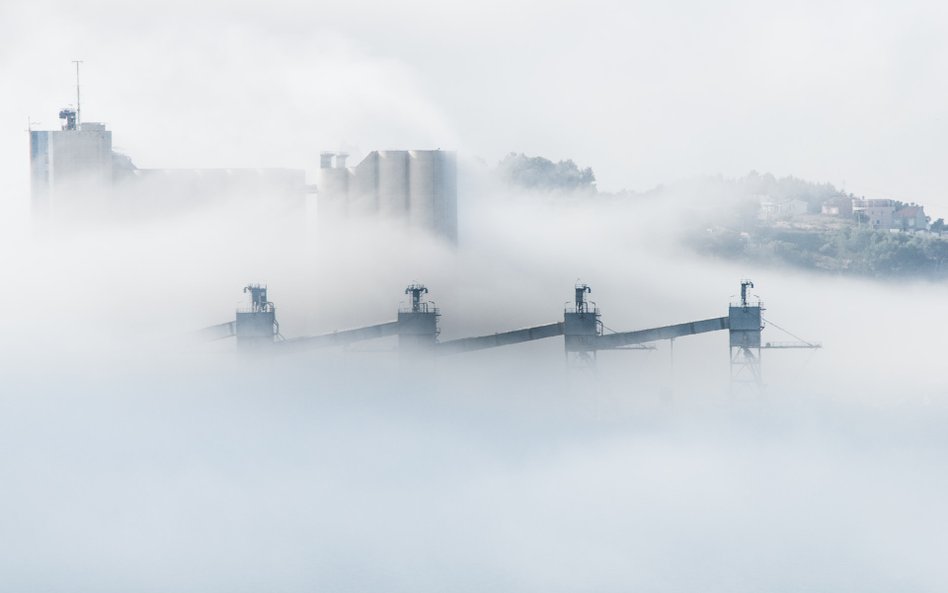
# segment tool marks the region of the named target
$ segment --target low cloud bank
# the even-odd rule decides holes
[[[279,222],[197,216],[168,225],[101,230],[38,243],[25,238],[9,279],[0,351],[6,387],[0,395],[0,472],[4,477],[0,570],[9,588],[57,591],[455,590],[578,591],[942,590],[946,583],[940,560],[943,522],[945,393],[935,372],[944,344],[943,286],[888,286],[690,259],[676,249],[665,231],[673,223],[661,204],[631,201],[589,205],[528,195],[464,195],[460,249],[452,250],[391,227],[341,226],[322,238],[288,236]],[[591,284],[606,326],[626,330],[721,316],[744,276],[752,276],[774,322],[826,347],[819,352],[765,352],[766,398],[728,397],[726,335],[713,334],[675,341],[674,365],[666,343],[654,351],[603,354],[597,374],[566,370],[561,342],[552,340],[410,366],[400,365],[385,341],[351,352],[325,351],[274,359],[238,357],[227,344],[196,345],[177,339],[192,329],[231,319],[247,281],[268,282],[286,335],[315,333],[392,319],[406,283],[423,280],[441,309],[443,339],[558,320],[578,278]]]

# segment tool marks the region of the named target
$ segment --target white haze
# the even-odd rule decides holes
[[[323,237],[293,233],[300,220],[261,216],[247,203],[166,220],[79,230],[39,242],[29,233],[26,146],[18,119],[4,121],[3,314],[0,318],[0,589],[15,591],[805,591],[944,591],[946,396],[940,365],[946,348],[946,286],[926,283],[885,284],[710,260],[677,247],[677,227],[700,195],[622,201],[519,195],[483,179],[470,161],[462,167],[460,247],[456,250],[382,226],[352,226]],[[565,39],[569,12],[561,7],[406,5],[404,18],[394,8],[213,6],[145,5],[133,11],[105,3],[76,6],[4,6],[2,68],[22,82],[3,98],[5,111],[54,114],[69,90],[68,58],[88,59],[89,119],[106,120],[139,166],[313,166],[320,148],[443,147],[491,159],[508,150],[529,150],[590,164],[619,187],[695,173],[767,168],[830,180],[841,170],[898,192],[932,192],[937,148],[901,138],[900,149],[918,152],[920,177],[891,176],[846,152],[847,128],[821,146],[835,161],[771,140],[748,151],[712,117],[704,131],[735,150],[729,158],[715,156],[688,130],[642,138],[615,132],[642,123],[608,88],[642,86],[601,75],[616,63]],[[231,319],[247,282],[267,282],[285,334],[290,337],[391,320],[408,281],[424,281],[442,310],[442,340],[558,320],[578,278],[590,284],[606,325],[620,331],[724,315],[742,277],[753,277],[771,320],[825,349],[764,353],[767,399],[728,397],[726,335],[712,334],[676,340],[674,370],[666,343],[654,351],[604,353],[597,374],[565,371],[561,341],[552,340],[444,359],[429,367],[399,364],[390,343],[255,361],[235,356],[232,343],[197,344],[181,338],[196,328]],[[693,29],[724,44],[734,18],[689,5],[680,31],[664,8],[591,6],[585,32],[647,29],[650,16],[675,40]],[[541,37],[573,74],[581,63],[600,73],[583,93],[546,71],[558,71],[545,55],[524,58]],[[686,59],[653,31],[653,75]],[[880,7],[860,7],[859,23],[902,22]],[[796,27],[824,30],[822,13],[797,16]],[[938,22],[891,11],[924,32]],[[765,11],[756,5],[739,20],[749,30]],[[852,24],[848,38],[884,50]],[[683,79],[670,75],[652,93],[678,88]],[[37,42],[24,23],[58,35]],[[922,71],[917,88],[942,88]],[[713,45],[712,66],[730,55]],[[246,72],[244,94],[228,87]],[[856,7],[833,6],[827,14],[844,15]],[[591,110],[585,92],[607,103]],[[765,339],[786,339],[768,326]]]
[[[59,241],[20,243],[4,298],[2,419],[3,531],[0,571],[10,590],[87,591],[519,590],[792,591],[809,589],[937,591],[946,585],[940,552],[944,542],[944,392],[937,377],[945,288],[931,285],[890,286],[734,266],[684,255],[662,238],[670,214],[663,204],[626,202],[598,206],[494,190],[476,196],[462,193],[462,246],[455,252],[384,228],[344,229],[332,241],[296,240],[237,207],[171,222],[74,234]],[[245,281],[267,280],[285,333],[291,336],[392,319],[404,284],[415,278],[428,283],[442,311],[443,339],[557,320],[578,276],[592,285],[607,326],[632,329],[721,315],[743,275],[754,277],[772,320],[826,346],[820,352],[771,352],[765,357],[768,399],[728,398],[726,338],[715,333],[676,341],[675,374],[670,376],[667,345],[654,352],[622,352],[600,356],[598,375],[565,371],[560,340],[469,354],[419,368],[398,364],[387,341],[355,349],[255,361],[235,356],[232,344],[194,344],[179,337],[195,328],[230,319]],[[248,228],[260,229],[255,241],[245,240]]]
[[[115,140],[144,166],[314,166],[318,150],[339,147],[353,152],[392,147],[458,147],[492,161],[511,151],[574,159],[595,168],[603,189],[644,188],[698,174],[742,175],[752,169],[836,184],[856,193],[926,203],[933,209],[948,209],[939,170],[946,157],[942,108],[948,98],[948,81],[942,67],[948,48],[944,32],[948,19],[944,3],[925,1],[752,2],[745,0],[717,2],[557,2],[523,1],[359,3],[145,1],[132,4],[110,0],[70,3],[57,0],[11,1],[0,4],[0,68],[5,86],[0,154],[6,163],[24,158],[26,116],[52,126],[59,107],[74,100],[71,59],[84,59],[84,109],[88,120],[107,120],[119,134]],[[20,167],[10,167],[11,182],[26,186]]]

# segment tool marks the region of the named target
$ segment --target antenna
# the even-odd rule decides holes
[[[80,85],[79,70],[80,64],[84,62],[81,60],[74,60],[72,61],[76,66],[76,90],[77,96],[76,113],[76,117],[77,127],[81,122],[81,114],[80,91]]]

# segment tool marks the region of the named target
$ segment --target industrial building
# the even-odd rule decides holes
[[[264,208],[263,212],[276,215],[305,210],[307,194],[317,191],[317,220],[330,226],[340,219],[389,221],[445,239],[451,244],[457,243],[457,169],[455,152],[436,150],[407,150],[373,151],[355,167],[347,167],[344,153],[322,153],[316,186],[307,185],[305,170],[276,168],[208,169],[148,169],[136,167],[131,158],[113,150],[112,134],[103,123],[78,121],[78,111],[67,108],[59,112],[63,122],[61,130],[30,130],[31,198],[35,221],[59,221],[149,218],[176,215],[214,204],[243,200]]]
[[[60,130],[30,130],[31,200],[35,221],[57,220],[62,222],[175,215],[216,203],[232,204],[239,199],[269,215],[304,213],[307,193],[318,192],[316,219],[330,225],[343,218],[371,218],[390,221],[446,239],[451,243],[457,243],[457,170],[455,153],[441,150],[373,151],[355,167],[347,168],[344,153],[322,153],[317,186],[307,185],[304,169],[138,169],[129,156],[113,151],[112,134],[103,123],[81,121],[79,75],[80,62],[76,61],[76,108],[63,108],[58,115],[63,122]]]
[[[108,200],[113,178],[113,162],[112,135],[102,123],[89,122],[79,123],[76,110],[62,109],[59,116],[63,121],[62,130],[42,131],[30,130],[31,198],[34,215],[44,217],[56,212],[82,211],[76,207],[78,199],[87,205],[93,202],[101,204]]]
[[[453,243],[457,243],[457,169],[456,152],[439,150],[401,150],[373,151],[354,167],[346,167],[347,154],[327,152],[321,154],[317,198],[318,218],[324,225],[343,218],[356,219],[365,218],[382,220],[405,225],[409,228],[425,231]]]
[[[79,122],[77,111],[68,108],[61,111],[62,129],[49,131],[30,130],[31,196],[34,219],[41,222],[52,220],[62,221],[101,220],[111,218],[130,219],[181,214],[207,205],[243,199],[262,205],[272,214],[304,210],[307,190],[304,170],[275,168],[205,169],[146,169],[136,167],[129,157],[113,150],[111,133],[103,123]]]

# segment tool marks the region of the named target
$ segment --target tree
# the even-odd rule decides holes
[[[591,168],[580,169],[572,160],[560,161],[555,163],[543,157],[529,157],[523,154],[510,153],[498,164],[498,172],[502,178],[512,184],[529,189],[550,191],[555,190],[573,191],[578,190],[595,191],[595,177]]]

